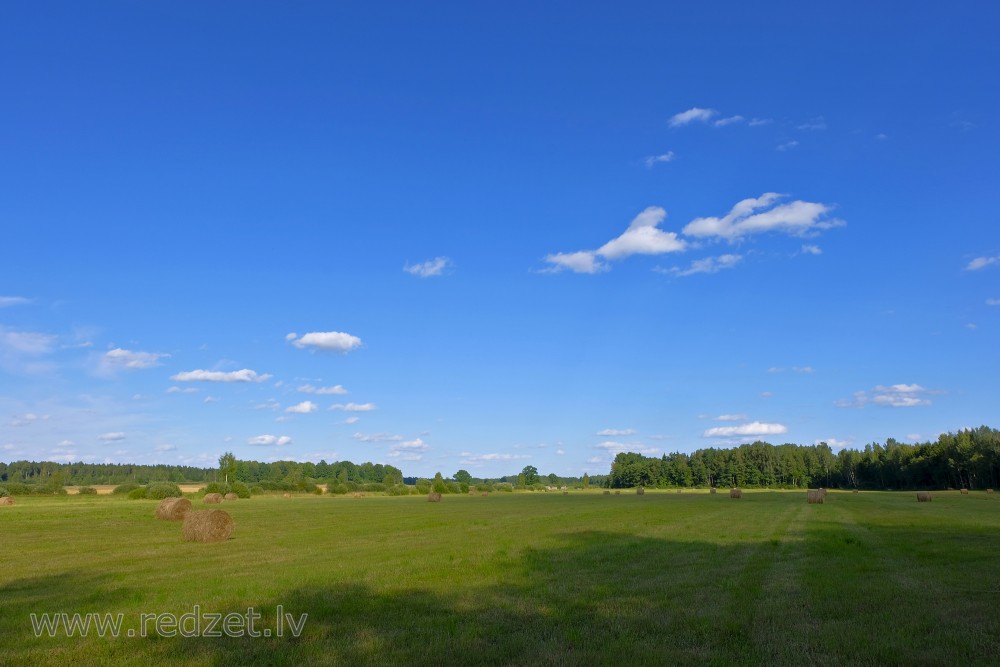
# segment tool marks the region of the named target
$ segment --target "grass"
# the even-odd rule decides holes
[[[987,665],[1000,656],[1000,629],[995,602],[1000,592],[1000,500],[982,493],[936,493],[932,503],[917,504],[913,493],[831,493],[823,505],[806,505],[804,493],[746,491],[742,500],[696,492],[677,494],[648,490],[645,496],[590,493],[447,496],[438,505],[420,497],[260,497],[222,505],[236,520],[234,538],[222,544],[183,543],[179,524],[153,520],[154,502],[99,496],[18,499],[17,506],[0,508],[4,566],[0,570],[0,664],[343,665],[370,664],[650,664]],[[136,628],[141,613],[190,613],[196,604],[202,612],[245,613],[250,606],[263,616],[257,627],[275,628],[275,610],[309,615],[300,638],[34,637],[30,613],[124,613],[124,628]]]

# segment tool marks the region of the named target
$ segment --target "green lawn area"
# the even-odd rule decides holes
[[[224,504],[237,523],[233,539],[217,544],[182,543],[179,524],[154,520],[155,501],[132,501],[109,496],[18,498],[16,506],[0,507],[0,665],[468,664],[971,665],[995,665],[1000,655],[1000,499],[982,493],[936,493],[931,504],[916,502],[914,493],[831,493],[824,505],[807,505],[804,493],[746,491],[741,501],[701,492],[605,495],[589,492],[447,496],[438,504],[419,497],[260,497]],[[301,636],[223,638],[34,636],[31,613],[124,613],[123,628],[138,631],[140,614],[189,614],[197,604],[201,613],[261,613],[257,628],[275,630],[278,605],[295,620],[308,613]]]

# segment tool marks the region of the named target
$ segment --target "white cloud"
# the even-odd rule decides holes
[[[595,448],[602,449],[611,454],[615,454],[623,452],[630,452],[648,455],[656,454],[661,452],[659,448],[645,446],[639,443],[623,443],[612,441],[606,441],[595,445]]]
[[[1000,298],[987,298],[986,301],[986,305],[993,306],[1000,306]]]
[[[166,391],[166,393],[198,393],[199,390],[197,388],[189,387],[185,387],[183,388],[175,386],[170,386]]]
[[[651,168],[660,163],[665,163],[673,161],[675,155],[673,151],[668,151],[668,152],[660,155],[648,156],[642,160],[647,168]]]
[[[408,264],[404,265],[404,271],[422,278],[425,278],[444,275],[445,271],[453,266],[452,261],[447,257],[442,256],[425,262],[416,264]]]
[[[964,326],[968,329],[974,331],[978,329],[978,326],[974,323],[968,323]]]
[[[822,255],[822,250],[819,246],[815,245],[803,245],[801,249],[801,254],[817,255]]]
[[[272,398],[260,403],[254,406],[254,410],[277,410],[281,408],[280,402]]]
[[[657,227],[666,217],[666,211],[659,207],[648,207],[634,218],[625,232],[618,237],[606,243],[597,250],[550,254],[545,260],[554,265],[551,270],[556,271],[566,268],[578,273],[595,273],[609,268],[597,258],[612,260],[623,259],[635,254],[653,255],[683,251],[687,244],[673,232],[665,232]]]
[[[126,438],[126,434],[123,432],[109,432],[103,434],[99,436],[99,439],[105,442],[115,442],[123,440]]]
[[[800,145],[797,140],[792,140],[778,145],[775,149],[780,152],[785,152],[794,149]]]
[[[564,455],[565,453],[566,452],[562,449],[557,449],[555,452],[556,455]]]
[[[887,134],[883,133],[880,133],[875,136],[876,140],[880,141],[884,141],[888,139],[889,138]]]
[[[13,417],[6,425],[10,427],[20,427],[27,426],[32,424],[40,419],[48,419],[48,415],[40,417],[39,415],[32,413],[27,413],[25,414]]]
[[[376,410],[377,406],[373,403],[369,403],[359,404],[351,402],[346,404],[335,404],[330,407],[329,410],[339,410],[351,412],[366,412]]]
[[[203,403],[207,403],[205,404],[217,402],[220,400],[218,397],[212,396],[207,396],[203,399]]]
[[[341,385],[337,385],[330,387],[316,387],[309,384],[298,386],[297,391],[301,393],[324,395],[344,395],[349,392]]]
[[[757,118],[753,118],[748,122],[748,126],[755,127],[769,124],[773,122],[773,119],[767,118],[763,119]]]
[[[468,452],[462,452],[460,460],[461,464],[475,466],[493,462],[504,462],[530,458],[530,456],[526,455],[503,453],[496,453],[476,454]]]
[[[285,412],[288,413],[307,414],[313,412],[318,409],[318,405],[308,400],[286,408]]]
[[[842,449],[851,446],[855,440],[852,437],[845,440],[834,438],[828,438],[814,441],[814,445],[818,445],[825,443],[832,449]]]
[[[750,198],[740,201],[723,217],[705,217],[695,219],[684,227],[683,234],[696,237],[717,237],[733,240],[754,234],[776,231],[800,236],[843,225],[843,220],[825,218],[833,209],[829,205],[798,200],[778,204],[783,195],[771,192],[763,194],[758,198]]]
[[[160,359],[170,357],[170,354],[133,351],[120,348],[115,348],[105,353],[101,360],[99,370],[104,373],[112,373],[121,369],[135,370],[155,367],[160,365]]]
[[[821,116],[810,120],[810,121],[797,125],[796,129],[808,131],[825,130],[827,127],[825,119]]]
[[[964,269],[968,271],[976,271],[995,264],[1000,263],[1000,256],[987,257],[978,257],[970,261]]]
[[[23,297],[13,296],[0,296],[0,308],[30,303],[29,299]]]
[[[739,421],[747,419],[747,416],[744,414],[724,414],[713,418],[717,421]]]
[[[154,450],[158,452],[162,452],[173,451],[177,449],[176,445],[170,444],[163,444],[155,446]]]
[[[0,346],[15,352],[28,355],[41,355],[50,353],[54,349],[58,336],[36,332],[16,331],[0,326]]]
[[[884,407],[913,407],[930,405],[931,401],[927,396],[937,392],[925,388],[917,384],[897,384],[889,386],[877,386],[869,392],[863,391],[856,391],[852,399],[844,399],[836,401],[835,405],[839,407],[863,407],[869,403]]]
[[[258,446],[276,446],[280,447],[290,444],[293,440],[288,436],[276,436],[267,434],[249,438],[246,444]]]
[[[347,333],[331,331],[332,332],[313,332],[305,334],[300,337],[293,333],[287,334],[286,339],[296,347],[303,349],[308,347],[328,351],[346,353],[360,346],[362,342],[359,337]]]
[[[424,453],[430,449],[428,445],[420,438],[414,439],[416,440],[401,442],[395,445],[391,446],[387,454],[388,457],[395,458],[406,461],[418,461],[422,459]]]
[[[604,429],[596,433],[596,435],[606,437],[616,437],[633,435],[637,433],[636,429],[630,428],[624,429]]]
[[[782,434],[788,431],[785,425],[778,423],[766,423],[755,421],[737,426],[727,427],[717,427],[709,429],[704,432],[703,437],[727,437],[750,436],[761,436]]]
[[[713,123],[717,127],[721,127],[726,126],[731,124],[743,122],[745,119],[739,115],[735,115],[730,117],[718,119]]]
[[[351,416],[342,421],[344,422],[343,423],[348,425],[356,423],[360,420],[360,418],[356,416]]]
[[[734,268],[742,259],[742,255],[732,254],[727,254],[715,257],[709,257],[693,261],[687,269],[671,268],[668,272],[681,277],[704,273],[716,273],[721,270]]]
[[[382,433],[364,434],[359,432],[352,435],[353,439],[363,442],[397,442],[403,440],[402,436],[386,433]]]
[[[718,113],[713,109],[694,107],[686,111],[678,113],[670,118],[669,123],[670,127],[678,127],[687,125],[693,122],[707,122]]]
[[[266,380],[272,376],[269,374],[258,375],[255,371],[248,369],[244,369],[237,371],[227,372],[200,370],[181,372],[171,376],[172,380],[180,382],[195,381],[218,382],[261,382]]]

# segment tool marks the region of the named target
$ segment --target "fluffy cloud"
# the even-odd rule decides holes
[[[803,245],[801,249],[801,254],[817,255],[822,255],[822,250],[819,246],[815,245]]]
[[[258,446],[276,446],[280,447],[290,444],[293,440],[288,436],[277,436],[266,434],[263,435],[252,437],[247,440],[247,444]]]
[[[160,359],[169,358],[170,354],[132,351],[121,348],[115,348],[105,353],[101,360],[100,369],[105,372],[113,372],[120,369],[127,369],[132,370],[152,368],[160,365]]]
[[[330,387],[316,387],[308,384],[297,387],[297,391],[301,393],[324,395],[344,395],[349,392],[341,385],[337,385]]]
[[[808,131],[823,130],[827,129],[826,120],[821,116],[810,120],[810,121],[797,125],[795,129]]]
[[[644,445],[632,443],[623,443],[612,441],[605,441],[594,446],[604,450],[609,454],[617,454],[623,452],[633,452],[648,455],[658,454],[662,451],[657,448],[644,446]]]
[[[300,349],[309,348],[346,353],[360,346],[362,342],[359,337],[347,333],[334,331],[332,332],[313,332],[305,334],[300,337],[293,333],[289,333],[285,339]]]
[[[28,355],[37,355],[48,354],[53,350],[58,339],[58,336],[36,332],[18,331],[0,326],[0,348],[6,348],[11,351]]]
[[[27,298],[15,296],[0,296],[0,308],[13,306],[18,305],[26,304],[31,301]]]
[[[361,442],[398,442],[403,440],[402,436],[386,433],[375,433],[371,434],[355,433],[352,438]]]
[[[717,421],[739,421],[747,419],[747,416],[744,414],[724,414],[713,418]]]
[[[10,427],[21,427],[30,425],[41,419],[48,419],[48,416],[39,417],[39,416],[33,413],[28,413],[13,417],[6,425]]]
[[[792,140],[778,145],[776,148],[777,151],[782,152],[786,152],[795,148],[801,144],[796,140]]]
[[[856,392],[852,399],[838,401],[834,403],[839,407],[862,407],[869,403],[880,406],[897,408],[902,407],[913,407],[930,405],[932,401],[926,396],[936,393],[917,384],[897,384],[889,386],[877,386],[869,392],[863,391]]]
[[[177,449],[176,445],[170,444],[163,444],[155,446],[154,450],[158,452],[164,452],[173,451]]]
[[[191,387],[187,387],[183,388],[175,386],[170,386],[166,391],[166,393],[197,393],[199,390],[196,388]]]
[[[285,412],[288,413],[307,414],[313,412],[318,409],[318,405],[308,400],[286,408]]]
[[[504,453],[496,453],[476,454],[468,452],[461,452],[461,464],[473,466],[481,465],[485,463],[496,462],[504,462],[530,458],[528,455],[524,455]]]
[[[670,162],[674,159],[675,155],[672,151],[667,151],[669,152],[659,155],[645,157],[643,161],[647,168],[653,168],[656,164]]]
[[[626,429],[604,429],[596,433],[596,435],[604,437],[617,437],[634,435],[638,432],[630,427]]]
[[[197,370],[178,373],[170,377],[172,380],[180,382],[196,381],[219,382],[261,382],[266,380],[272,376],[269,374],[258,375],[255,371],[248,369],[243,369],[238,371],[226,372],[201,370]]]
[[[693,261],[687,269],[672,268],[667,272],[683,277],[703,273],[715,273],[721,270],[733,268],[742,260],[742,255],[732,254],[726,254],[716,257],[709,257]]]
[[[814,445],[819,445],[823,443],[827,444],[831,449],[842,449],[851,446],[854,441],[852,437],[845,440],[834,438],[828,438],[826,439],[814,441]]]
[[[99,439],[105,442],[115,442],[123,440],[126,438],[126,434],[123,432],[109,432],[103,434],[99,436]]]
[[[709,429],[704,432],[703,437],[735,437],[758,436],[776,435],[786,433],[788,430],[785,425],[777,423],[766,423],[755,421],[737,426],[725,427],[717,427]]]
[[[595,273],[609,267],[597,258],[611,260],[620,260],[635,254],[653,255],[683,251],[688,245],[673,232],[665,232],[659,228],[659,224],[666,218],[666,211],[659,207],[649,207],[634,218],[625,232],[596,250],[551,254],[546,257],[546,261],[553,265],[552,270],[556,271],[567,268],[577,273]]]
[[[987,257],[978,257],[970,261],[964,270],[973,271],[980,270],[989,266],[1000,263],[1000,256]]]
[[[721,127],[726,126],[732,124],[739,123],[744,121],[743,117],[739,115],[735,115],[730,117],[719,119],[714,122],[715,127]]]
[[[441,256],[425,262],[416,264],[408,264],[404,265],[404,271],[422,278],[434,277],[443,275],[453,264],[448,257]]]
[[[339,410],[351,412],[366,412],[375,410],[377,407],[374,403],[370,403],[359,404],[351,402],[346,404],[334,404],[328,409],[336,411]]]
[[[1000,306],[1000,298],[990,298],[986,299],[986,304],[990,306]]]
[[[668,122],[671,127],[679,127],[687,125],[694,122],[707,122],[719,113],[713,109],[694,107],[686,111],[678,113],[671,117]]]
[[[829,205],[798,200],[784,203],[778,203],[784,196],[776,193],[765,193],[761,197],[744,199],[736,204],[726,216],[697,218],[684,227],[683,234],[696,237],[716,237],[733,240],[754,234],[776,231],[797,235],[804,235],[842,225],[843,221],[825,218],[832,209]]]
[[[430,448],[422,439],[418,438],[416,440],[401,442],[395,445],[391,446],[387,455],[388,457],[395,458],[406,461],[418,461],[422,459],[425,452]]]

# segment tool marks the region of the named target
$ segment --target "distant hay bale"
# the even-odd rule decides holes
[[[825,494],[820,490],[807,490],[807,504],[823,504],[825,499]]]
[[[969,490],[966,488],[963,488],[959,490],[962,495],[967,495],[969,494]]]
[[[203,497],[203,502],[207,504],[216,504],[221,503],[223,499],[223,495],[219,493],[208,493]]]
[[[239,496],[235,493],[231,492],[224,494],[224,500],[229,501],[238,500]]]
[[[603,495],[610,495],[610,491],[608,490],[604,490],[603,493]]]
[[[615,490],[615,495],[620,495],[621,491],[619,490]]]
[[[168,497],[161,500],[156,509],[155,516],[157,519],[171,521],[182,521],[187,513],[192,510],[192,505],[191,501],[185,498]]]
[[[710,494],[715,494],[717,493],[717,489],[713,487],[710,490]]]
[[[859,492],[859,490],[857,489],[855,489],[851,492],[854,494],[858,494]]]
[[[441,502],[442,498],[442,494],[438,492],[431,492],[428,496],[428,502]]]
[[[569,495],[569,492],[567,491],[563,491],[563,495]]]
[[[285,498],[292,498],[291,493],[286,492],[286,493],[283,494],[284,499]]]
[[[929,492],[919,492],[916,494],[918,502],[932,502],[932,497]]]
[[[732,499],[742,499],[742,490],[737,488],[731,488],[729,497]]]
[[[0,497],[0,505],[14,505],[15,501],[13,497],[9,496]]]
[[[186,513],[182,527],[182,533],[184,541],[211,542],[219,542],[227,540],[232,535],[234,528],[234,521],[228,513],[222,510],[192,510]]]
[[[991,488],[987,488],[989,489],[986,489],[986,493],[989,494],[993,494],[994,492],[995,491]]]
[[[481,497],[487,497],[489,494],[489,492],[485,491],[484,491],[480,493]]]
[[[819,488],[818,490],[822,495],[825,498],[827,494],[827,490],[824,488]]]
[[[637,495],[644,495],[645,491],[644,487],[640,486],[641,487],[637,487],[636,492]]]

